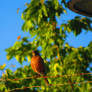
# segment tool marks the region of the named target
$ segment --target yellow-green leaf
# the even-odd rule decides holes
[[[3,70],[6,66],[6,64],[2,64],[4,65],[0,65],[0,70]]]
[[[10,55],[8,55],[6,56],[7,60],[10,60],[11,56],[10,58]]]
[[[20,57],[21,56],[17,55],[15,57],[18,62],[20,58]]]
[[[31,56],[27,56],[28,62],[32,61],[31,60]]]

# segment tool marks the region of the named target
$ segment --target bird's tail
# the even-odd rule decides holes
[[[47,86],[49,86],[49,82],[46,77],[45,79],[44,77],[44,80]]]

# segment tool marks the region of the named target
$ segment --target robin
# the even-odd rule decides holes
[[[46,75],[45,70],[44,62],[39,53],[37,52],[39,51],[32,51],[32,57],[31,62],[31,66],[34,72],[35,72],[39,75],[41,75],[45,76]],[[45,82],[48,87],[49,83],[47,79],[48,78],[44,78]]]

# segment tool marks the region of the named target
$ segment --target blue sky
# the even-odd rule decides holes
[[[27,33],[23,33],[21,29],[22,23],[23,25],[23,20],[21,18],[21,14],[24,9],[25,9],[24,6],[25,3],[31,1],[29,0],[1,0],[0,3],[0,65],[4,64],[5,63],[7,64],[6,68],[10,68],[11,67],[13,69],[11,70],[15,70],[16,68],[22,66],[14,59],[13,59],[9,61],[6,60],[6,52],[4,50],[9,47],[12,46],[13,46],[13,45],[17,39],[17,38],[20,34],[22,37],[25,36],[29,36],[29,34]],[[88,45],[91,40],[92,42],[92,32],[85,33],[84,29],[82,33],[83,34],[81,34],[76,37],[72,34],[74,33],[70,33],[67,38],[66,41],[67,42],[69,42],[69,45],[76,47],[82,46],[86,46]],[[71,19],[75,17],[77,14],[78,16],[78,14],[71,12],[73,11],[68,10],[68,12],[66,16],[62,15],[58,21],[58,24],[62,24],[61,23],[66,21],[67,19]],[[15,68],[12,67],[11,66],[11,64],[16,64],[17,67]],[[17,9],[20,8],[18,15],[17,13]],[[62,21],[59,20],[62,19]],[[26,64],[28,63],[23,63]],[[0,72],[1,74],[1,70]]]
[[[9,61],[6,60],[6,52],[4,50],[7,48],[11,46],[14,46],[12,45],[16,42],[14,41],[17,41],[17,37],[20,35],[22,36],[26,36],[30,34],[26,33],[23,33],[21,29],[22,23],[23,25],[23,20],[21,20],[21,15],[22,11],[26,8],[24,8],[24,4],[28,1],[31,1],[29,0],[1,0],[0,3],[0,44],[1,42],[0,47],[0,65],[4,64],[5,62],[7,66],[5,67],[7,68],[11,66],[11,64],[16,64],[17,67],[19,67],[22,65],[18,65],[20,64],[14,59],[13,59]],[[18,14],[17,13],[17,9],[20,8],[20,10]],[[16,68],[14,68],[11,67],[14,71]],[[0,72],[1,74],[1,70]]]

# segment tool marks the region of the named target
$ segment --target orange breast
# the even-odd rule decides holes
[[[45,72],[44,64],[43,59],[39,56],[33,56],[31,60],[31,66],[33,70],[33,71],[39,74],[44,74]]]

